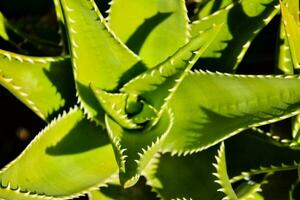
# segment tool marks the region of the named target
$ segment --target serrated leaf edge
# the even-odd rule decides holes
[[[46,118],[46,117],[43,113],[38,107],[35,103],[35,102],[31,100],[28,93],[23,90],[22,86],[18,85],[14,83],[14,79],[10,77],[6,76],[5,77],[2,73],[2,71],[0,68],[0,83],[2,82],[1,86],[2,85],[7,88],[12,90],[10,91],[17,97],[21,99],[24,99],[24,103],[30,108],[41,118],[45,120]]]
[[[46,126],[32,141],[20,155],[14,160],[8,164],[2,169],[1,168],[0,174],[13,165],[26,154],[27,150],[28,152],[34,144],[39,141],[40,138],[49,130],[56,125],[57,122],[65,118],[71,114],[78,111],[80,109],[76,106],[72,108],[70,108],[68,112],[64,111],[61,113]],[[71,195],[60,197],[58,197],[48,196],[44,194],[40,194],[36,193],[36,195],[40,196],[44,196],[51,199],[63,200],[77,197],[82,196],[91,191],[97,190],[100,187],[106,187],[108,182],[109,182],[115,178],[116,175],[117,177],[119,172],[117,170],[114,174],[102,182],[86,189],[82,191],[80,191]],[[16,188],[21,191],[27,191],[24,193],[32,193],[31,191],[23,190],[22,188],[18,187]]]
[[[300,144],[296,141],[287,139],[283,139],[279,136],[275,135],[270,132],[265,131],[257,127],[252,127],[254,128],[250,128],[261,135],[265,136],[269,138],[275,142],[279,143],[282,146],[292,147],[299,146]]]
[[[140,61],[141,59],[135,54],[125,45],[120,40],[109,27],[106,22],[106,21],[100,12],[94,0],[85,0],[90,3],[93,9],[92,9],[96,14],[100,23],[104,26],[106,31],[110,34],[115,41],[125,49],[129,53]],[[86,105],[80,96],[78,92],[78,88],[76,84],[76,92],[77,102],[87,118],[89,120],[93,121],[97,123],[97,125],[101,126],[105,129],[105,124],[100,122],[99,120],[95,120],[93,114],[87,108],[86,110]],[[77,66],[76,59],[78,58],[76,49],[80,47],[79,46],[77,42],[73,39],[69,37],[70,39],[71,46],[72,60],[72,64],[74,73],[74,77],[76,81],[77,79]],[[68,26],[67,24],[69,31],[73,34],[77,34],[77,32],[72,25],[73,24],[77,22],[72,18],[68,16],[64,16],[66,17],[68,21]],[[66,8],[63,12],[74,12],[74,9],[70,8],[66,2]]]
[[[275,9],[267,18],[263,19],[262,24],[259,28],[252,33],[252,35],[248,41],[242,45],[242,49],[239,54],[238,54],[236,63],[234,67],[232,68],[235,70],[240,62],[241,62],[246,53],[249,48],[251,44],[251,43],[255,37],[260,31],[263,27],[267,25],[276,15],[279,11],[280,9],[280,5],[278,4],[274,6]],[[203,21],[206,21],[214,17],[223,13],[223,12],[227,12],[232,9],[235,5],[239,4],[243,1],[241,0],[234,2],[217,11],[216,11],[210,15],[203,17],[200,19],[192,22],[192,25],[194,25],[198,24]]]
[[[259,168],[255,169],[251,169],[248,171],[244,171],[240,173],[242,174],[232,177],[230,180],[231,183],[234,183],[241,180],[245,179],[246,181],[247,177],[249,177],[255,175],[262,174],[266,174],[270,173],[270,174],[282,171],[286,171],[293,170],[297,169],[300,163],[298,163],[295,161],[294,161],[293,165],[287,165],[283,163],[279,166],[272,165],[267,167],[261,166]]]
[[[218,184],[222,187],[216,191],[221,192],[225,194],[225,197],[221,200],[238,200],[238,199],[233,189],[228,176],[226,168],[225,149],[225,144],[222,142],[218,151],[217,155],[215,156],[216,162],[217,163],[213,163],[214,168],[215,166],[216,171],[217,172],[212,174],[216,177],[217,177],[217,180],[214,182]],[[224,168],[220,168],[222,164],[223,166],[224,164]]]

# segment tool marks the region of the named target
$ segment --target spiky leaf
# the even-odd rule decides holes
[[[112,198],[108,197],[103,194],[98,190],[94,190],[96,191],[93,191],[88,194],[89,200],[113,200]]]
[[[254,38],[265,25],[275,16],[279,9],[277,0],[264,0],[262,4],[262,0],[241,0],[229,5],[222,9],[217,11],[211,15],[201,18],[197,21],[193,22],[192,31],[192,35],[196,34],[200,31],[206,29],[214,24],[225,23],[222,31],[206,51],[200,59],[197,66],[199,68],[205,67],[210,70],[214,70],[226,72],[230,72],[236,69],[238,64],[240,63],[251,43]]]
[[[176,92],[169,104],[174,113],[174,125],[165,141],[164,147],[164,151],[174,151],[180,153],[187,151],[195,151],[207,148],[218,142],[236,134],[247,128],[275,122],[298,113],[297,109],[300,102],[300,94],[298,89],[300,82],[298,77],[289,76],[283,77],[244,75],[234,75],[218,73],[213,73],[200,71],[187,76]],[[191,98],[194,101],[186,101]]]
[[[60,111],[64,107],[72,105],[74,102],[75,98],[72,72],[69,58],[64,58],[60,57],[56,58],[48,57],[33,57],[25,56],[2,50],[0,50],[0,84],[6,88],[40,117],[45,120],[49,120]],[[66,77],[63,80],[62,77]]]
[[[171,111],[164,112],[164,113],[158,122],[154,127],[149,121],[143,129],[139,130],[131,130],[125,129],[113,120],[110,117],[106,116],[106,125],[109,134],[112,141],[120,152],[121,158],[119,158],[121,161],[120,166],[122,170],[121,173],[121,183],[126,187],[130,187],[136,183],[142,171],[149,163],[155,154],[160,148],[161,142],[169,132],[169,131],[173,125],[173,117]]]
[[[282,3],[281,4],[281,11],[285,27],[286,33],[288,39],[292,57],[294,68],[299,69],[300,67],[300,26],[298,22],[295,19],[293,15],[286,6]]]
[[[280,23],[279,35],[277,43],[277,67],[279,71],[285,74],[294,74],[293,62],[292,61],[289,43],[286,34],[283,22]]]
[[[215,166],[217,172],[213,174],[218,178],[216,179],[218,180],[214,181],[221,185],[221,190],[226,196],[225,198],[229,200],[238,200],[238,198],[234,190],[233,189],[228,176],[227,171],[226,161],[225,154],[225,147],[224,143],[222,143],[218,151],[218,155],[216,157],[216,161],[218,162],[214,163],[214,167]]]
[[[171,98],[174,93],[185,77],[188,72],[194,64],[218,34],[222,27],[222,24],[217,26],[211,27],[203,33],[198,35],[191,39],[191,41],[179,50],[165,61],[154,68],[147,71],[136,77],[124,85],[125,86],[120,90],[130,94],[134,94],[139,96],[148,103],[154,107],[157,111],[163,112]]]
[[[9,187],[12,191],[18,188],[17,195],[24,194],[30,191],[29,200],[33,194],[51,196],[54,198],[69,198],[80,195],[90,190],[103,184],[113,175],[118,172],[118,167],[114,157],[113,149],[105,132],[84,118],[84,114],[77,107],[68,113],[55,120],[35,138],[21,155],[3,169],[0,174],[1,188]],[[9,199],[17,199],[17,196],[12,196],[0,190],[0,198]]]
[[[95,117],[99,118],[103,117],[102,109],[93,93],[88,86],[92,83],[95,87],[108,91],[116,89],[129,80],[144,69],[139,58],[133,54],[130,50],[119,41],[112,32],[110,32],[102,16],[93,0],[69,0],[71,1],[61,0],[66,25],[69,38],[70,48],[79,98],[82,105],[89,115],[89,117]]]
[[[233,3],[233,0],[225,0],[211,1],[207,0],[209,1],[202,3],[206,5],[202,5],[203,7],[197,9],[201,9],[198,11],[197,18],[200,19],[204,17],[208,16],[218,11],[219,10],[223,9],[230,4]],[[201,3],[200,3],[197,7],[201,6],[201,4]]]
[[[4,16],[0,13],[0,38],[1,36],[4,40],[8,40],[9,38],[9,37],[6,30],[5,24],[5,20]]]
[[[249,131],[238,135],[226,141],[226,152],[228,167],[228,173],[230,177],[239,176],[243,171],[245,176],[250,176],[259,174],[270,173],[280,171],[286,171],[290,170],[297,169],[297,165],[300,161],[300,150],[292,149],[288,147],[284,147],[272,144],[265,140],[261,138],[254,135],[253,131]],[[243,155],[247,155],[246,157]]]
[[[169,153],[161,155],[161,157],[157,158],[151,162],[151,163],[147,168],[144,173],[147,179],[147,184],[151,186],[156,193],[163,199],[217,199],[222,199],[222,194],[216,191],[220,186],[214,182],[215,178],[212,174],[215,170],[212,164],[217,151],[217,147],[213,147],[199,153],[183,156],[185,157],[171,156]]]
[[[162,0],[154,0],[150,1],[140,0],[112,0],[108,21],[110,27],[117,36],[134,52],[139,55],[148,66],[149,67],[153,67],[160,63],[175,52],[179,48],[183,46],[189,39],[189,28],[187,14],[184,0],[174,0],[170,1]]]

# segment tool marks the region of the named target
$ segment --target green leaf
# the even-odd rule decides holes
[[[266,26],[279,10],[278,4],[277,0],[244,0],[231,4],[230,4],[223,9],[219,10],[208,16],[201,18],[197,21],[193,22],[192,29],[192,35],[194,35],[201,31],[205,30],[210,27],[215,23],[218,24],[223,23],[224,25],[222,31],[201,57],[195,67],[201,68],[206,67],[212,71],[216,71],[231,72],[235,70],[243,58],[252,41],[262,28]]]
[[[56,17],[58,21],[59,26],[58,27],[58,32],[60,35],[60,40],[59,45],[62,46],[63,53],[66,53],[67,47],[67,40],[66,35],[65,24],[63,12],[60,4],[60,0],[53,0],[53,1],[55,8]]]
[[[233,3],[233,0],[224,0],[212,1],[208,0],[208,1],[198,13],[197,17],[200,19],[204,17],[208,16],[219,10],[223,9],[230,4]]]
[[[8,37],[5,24],[5,20],[6,21],[4,17],[0,12],[0,37],[1,37],[5,40],[9,40],[9,35]]]
[[[288,147],[294,149],[299,149],[300,145],[295,140],[286,138],[286,137],[281,136],[279,132],[275,130],[277,129],[276,128],[281,126],[281,128],[283,128],[286,132],[286,128],[282,126],[283,125],[279,122],[280,123],[275,123],[271,125],[271,129],[270,132],[264,130],[260,128],[254,127],[252,129],[255,133],[261,136],[261,138],[265,140],[274,145],[277,145],[283,147]],[[298,114],[297,116],[292,118],[297,118]]]
[[[19,157],[5,167],[0,174],[1,185],[0,194],[0,198],[15,200],[19,198],[17,195],[26,195],[29,191],[28,199],[36,199],[31,196],[38,195],[44,195],[55,198],[72,198],[83,194],[104,184],[114,175],[118,172],[118,167],[114,156],[114,152],[106,133],[84,118],[84,114],[78,108],[74,108],[70,112],[55,120],[37,136]],[[5,188],[14,192],[14,194],[5,192]]]
[[[157,66],[141,74],[130,81],[124,85],[121,91],[130,94],[134,94],[140,96],[147,103],[153,106],[157,110],[161,113],[163,112],[172,96],[175,92],[177,88],[181,83],[190,69],[218,34],[220,32],[222,25],[211,27],[203,33],[196,36],[188,43],[165,61]]]
[[[296,22],[299,24],[300,20],[299,13],[300,6],[299,8],[299,1],[297,0],[285,0],[281,1],[285,4],[286,8],[288,8],[288,9],[290,13],[291,14],[292,14]]]
[[[160,63],[174,53],[179,48],[183,46],[189,39],[189,29],[187,13],[184,0],[174,0],[170,1],[162,0],[143,1],[139,0],[112,0],[108,21],[110,27],[117,36],[134,52],[139,55],[148,66],[149,67],[153,67]]]
[[[248,198],[249,199],[243,199],[246,200],[251,200],[255,199],[256,200],[264,200],[265,199],[262,195],[257,192],[252,194],[254,195],[253,196]]]
[[[94,1],[84,0],[61,0],[61,2],[68,34],[71,54],[77,88],[78,89],[79,101],[90,118],[97,118],[100,123],[103,119],[104,115],[101,111],[101,107],[89,86],[91,83],[97,88],[108,91],[116,90],[120,86],[145,69],[145,67],[141,64],[141,60],[135,55],[123,44],[122,44],[108,28]]]
[[[220,187],[214,182],[215,178],[212,174],[215,170],[212,164],[214,161],[214,157],[217,152],[217,147],[213,147],[198,153],[189,155],[182,157],[172,156],[168,153],[164,154],[152,161],[143,174],[147,177],[147,184],[151,186],[161,199],[212,199],[217,200],[222,199],[222,194],[216,190]]]
[[[285,28],[286,33],[288,40],[291,52],[293,64],[294,64],[294,68],[299,69],[300,67],[300,27],[298,22],[297,22],[292,14],[286,6],[282,3],[281,4],[281,11]]]
[[[238,195],[245,194],[245,190],[244,185],[238,184],[242,181],[248,183],[254,187],[251,188],[255,189],[255,185],[259,186],[265,183],[264,179],[265,180],[269,180],[271,174],[275,173],[276,176],[280,172],[289,172],[298,168],[298,164],[300,160],[300,150],[292,149],[291,148],[273,144],[261,137],[258,137],[253,130],[249,130],[231,138],[225,142],[226,144],[226,158],[228,165],[228,169],[227,167],[228,174],[231,178],[231,183],[234,185],[239,185],[235,190]],[[260,188],[268,187],[268,185],[264,185]],[[275,184],[270,181],[271,186]]]
[[[221,185],[221,187],[220,191],[222,191],[226,196],[225,198],[229,200],[238,200],[238,198],[234,190],[233,189],[228,176],[227,171],[226,161],[225,154],[225,146],[223,142],[220,146],[220,149],[218,150],[218,154],[216,157],[216,161],[218,162],[213,164],[217,171],[217,172],[213,174],[217,177],[217,180],[215,182]]]
[[[226,141],[226,154],[228,166],[228,173],[230,177],[235,177],[234,180],[237,181],[237,177],[240,177],[240,173],[244,177],[249,177],[254,175],[270,173],[282,171],[287,171],[297,169],[298,165],[300,161],[300,150],[282,146],[272,144],[269,142],[254,134],[253,130],[249,130],[233,137]]]
[[[294,74],[294,70],[292,60],[288,39],[285,31],[283,22],[280,23],[279,35],[277,43],[277,64],[276,62],[278,70],[281,72],[285,74]]]
[[[139,130],[131,130],[125,129],[113,120],[110,117],[106,116],[106,126],[110,137],[116,148],[119,152],[119,163],[121,171],[120,176],[121,183],[125,188],[130,187],[136,183],[143,169],[146,168],[149,163],[154,156],[160,148],[161,142],[166,136],[173,125],[173,117],[170,110],[163,114],[160,120],[153,126],[150,122],[146,124],[144,128]]]
[[[72,105],[75,99],[75,91],[73,83],[73,78],[69,58],[56,57],[33,57],[25,56],[2,50],[0,50],[0,84],[6,88],[40,117],[43,119],[48,121],[65,107]],[[60,78],[64,76],[64,79]]]
[[[300,115],[295,116],[297,117],[292,118],[292,135],[295,140],[299,143],[300,141]]]
[[[108,197],[102,193],[98,190],[94,190],[96,191],[93,191],[88,194],[89,200],[115,200],[112,198]]]
[[[259,200],[264,199],[260,193],[262,189],[261,190],[262,185],[267,183],[267,181],[263,181],[261,182],[257,181],[257,182],[251,180],[250,178],[250,181],[248,176],[247,178],[249,179],[246,181],[245,181],[238,186],[235,190],[238,197],[238,199],[243,200],[254,200],[252,199]]]
[[[200,151],[213,145],[248,128],[254,127],[275,122],[299,113],[299,109],[300,98],[299,87],[300,81],[298,76],[288,76],[236,75],[217,73],[198,71],[200,72],[192,72],[184,80],[173,97],[169,105],[174,113],[174,125],[167,137],[163,146],[163,151],[175,152],[180,154],[188,152]]]
[[[100,190],[94,191],[89,194],[89,199],[92,200],[121,200],[157,200],[156,195],[156,194],[150,191],[151,187],[146,185],[145,184],[145,178],[141,176],[141,179],[132,187],[125,189],[122,186],[114,184],[110,184],[106,187],[101,187]]]

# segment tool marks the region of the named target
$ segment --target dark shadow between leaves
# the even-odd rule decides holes
[[[215,162],[215,155],[217,154],[218,144],[206,150],[190,155],[179,157],[168,154],[163,154],[160,159],[160,161],[157,166],[155,175],[159,180],[162,187],[157,189],[164,199],[173,199],[185,197],[188,199],[221,199],[222,194],[215,191],[220,187],[214,182],[216,178],[212,174],[216,171],[212,164]]]
[[[127,71],[123,73],[118,82],[118,86],[116,90],[117,91],[126,83],[135,77],[144,72],[148,69],[147,68],[143,62],[141,61],[130,67]]]
[[[266,167],[270,167],[271,165],[280,167],[282,163],[289,165],[294,165],[294,161],[299,162],[300,160],[300,150],[292,149],[288,147],[274,145],[266,140],[262,137],[252,130],[247,130],[242,133],[235,136],[226,141],[226,156],[228,168],[228,173],[231,178],[238,175],[244,171],[249,171],[252,169],[259,169],[260,166]]]
[[[125,200],[142,200],[140,199],[147,200],[158,200],[157,196],[156,198],[156,193],[152,192],[150,186],[146,185],[146,180],[144,177],[140,177],[139,182],[138,180],[137,184],[132,187],[125,189],[122,186],[114,185],[109,184],[108,187],[103,187],[101,188],[101,192],[107,197],[112,199]]]
[[[151,17],[146,19],[145,20],[136,30],[130,37],[127,41],[126,44],[134,53],[139,54],[140,51],[144,43],[149,35],[158,25],[164,21],[173,14],[171,13],[173,12],[164,13],[160,13],[160,12]]]
[[[82,153],[98,148],[105,145],[109,144],[109,140],[106,134],[102,133],[99,131],[99,127],[96,127],[93,123],[86,120],[83,120],[78,123],[65,137],[54,146],[51,146],[46,149],[46,153],[53,156],[68,155]]]
[[[187,142],[186,147],[202,146],[203,145],[205,146],[214,142],[219,139],[223,138],[230,133],[231,133],[242,127],[247,127],[256,123],[269,120],[276,117],[264,112],[251,113],[247,113],[242,111],[238,114],[230,113],[226,114],[222,114],[207,108],[199,106],[199,110],[191,123],[187,123],[187,126],[185,126],[183,131],[189,132],[189,139]],[[283,115],[287,114],[287,111],[296,110],[299,106],[299,104],[293,105],[286,103],[287,107],[285,111],[281,108],[273,107],[273,113],[276,109],[276,115]],[[207,134],[212,134],[214,137],[207,137]],[[219,129],[215,129],[217,125]]]
[[[46,118],[48,122],[60,113],[67,108],[72,106],[76,104],[76,99],[75,95],[76,93],[75,89],[74,80],[71,63],[70,59],[66,59],[61,61],[52,63],[49,70],[43,69],[44,72],[47,78],[50,80],[57,90],[57,94],[58,92],[66,101],[64,106],[58,110],[48,114],[50,115]]]
[[[78,95],[79,94],[82,101],[90,107],[91,107],[97,111],[97,116],[94,117],[99,120],[104,121],[104,115],[105,113],[103,109],[96,96],[93,92],[91,88],[84,85],[77,81],[76,83],[78,91]]]
[[[237,58],[242,50],[243,49],[243,45],[251,39],[256,35],[255,33],[264,23],[263,21],[270,12],[272,12],[271,9],[266,9],[258,15],[253,17],[247,15],[245,12],[241,3],[236,3],[234,7],[229,11],[226,22],[228,26],[228,28],[232,36],[232,40],[222,41],[227,46],[222,50],[214,52],[219,54],[220,52],[221,56],[216,58],[212,57],[203,57],[199,59],[195,65],[194,69],[207,69],[211,71],[229,72],[233,72]],[[273,8],[277,4],[278,3],[274,1],[271,3],[263,6]]]

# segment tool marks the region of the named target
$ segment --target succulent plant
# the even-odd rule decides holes
[[[54,0],[57,17],[61,25],[62,40],[60,44],[71,53],[55,57],[36,57],[0,50],[0,83],[41,118],[49,123],[17,158],[0,171],[0,199],[72,199],[88,193],[90,199],[134,199],[126,196],[126,188],[132,188],[143,175],[158,197],[164,199],[264,199],[261,189],[273,174],[283,171],[296,171],[300,157],[298,147],[299,129],[300,79],[296,72],[299,67],[299,19],[296,1],[279,2],[275,0],[243,0],[239,1],[223,0],[215,11],[214,1],[200,2],[201,12],[193,16],[200,19],[189,22],[184,0],[112,0],[107,18],[103,17],[94,0]],[[283,23],[280,32],[281,41],[278,52],[278,67],[287,75],[239,75],[234,73],[255,36],[278,14],[281,8]],[[259,127],[289,118],[293,119],[293,138],[287,140]],[[7,21],[1,16],[0,36],[9,41],[6,31]],[[291,200],[298,186],[296,181],[289,193]],[[34,44],[41,42],[33,40]]]

